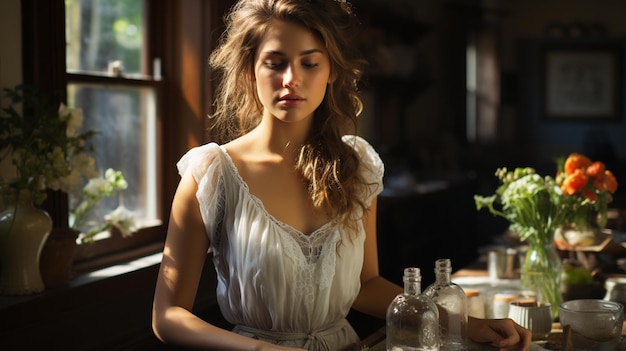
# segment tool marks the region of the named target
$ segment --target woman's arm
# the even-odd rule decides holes
[[[387,280],[379,275],[379,268],[376,234],[376,199],[375,199],[364,219],[366,238],[364,246],[364,261],[361,276],[361,290],[353,305],[354,309],[372,316],[384,319],[386,318],[386,309],[396,295],[402,292],[403,288]],[[531,343],[531,332],[516,324],[510,319],[478,319],[470,317],[468,325],[470,338],[474,341],[480,343],[490,343],[503,351],[528,350]]]
[[[219,328],[200,319],[191,312],[209,245],[209,241],[205,231],[196,197],[197,185],[189,171],[182,178],[173,201],[165,245],[154,297],[152,323],[155,334],[162,342],[214,350],[296,350],[262,342]]]
[[[363,266],[360,278],[361,282],[361,289],[353,305],[354,309],[360,312],[383,319],[386,319],[386,312],[387,308],[395,296],[402,292],[403,288],[380,276],[379,271],[379,266],[376,233],[377,199],[374,198],[364,218],[364,225],[366,236],[364,247],[364,259]]]

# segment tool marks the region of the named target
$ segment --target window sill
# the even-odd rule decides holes
[[[48,289],[41,293],[27,296],[0,296],[0,338],[3,349],[25,349],[104,350],[161,350],[163,345],[154,337],[151,327],[152,300],[162,254],[158,252],[77,276],[66,286]],[[199,286],[194,311],[217,311],[215,294],[216,280],[210,256],[206,262],[202,281]]]
[[[13,306],[27,303],[35,300],[48,298],[52,296],[63,294],[73,290],[79,289],[89,284],[94,284],[108,279],[112,279],[123,275],[128,274],[159,265],[162,257],[162,252],[157,252],[134,259],[118,264],[104,268],[95,270],[81,274],[75,277],[65,286],[58,287],[47,289],[40,293],[29,295],[17,295],[13,296],[7,295],[0,295],[0,311],[4,310]]]
[[[48,349],[79,350],[83,351],[96,350],[163,350],[163,346],[155,337],[151,328],[152,303],[155,285],[162,256],[162,251],[152,252],[139,258],[129,259],[124,262],[78,275],[66,286],[48,289],[38,294],[23,296],[0,296],[0,337],[2,349],[21,350]],[[205,263],[203,276],[200,282],[194,307],[194,312],[215,317],[220,315],[216,300],[215,291],[217,284],[210,254]]]

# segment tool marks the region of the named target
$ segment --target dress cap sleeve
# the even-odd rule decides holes
[[[211,143],[193,148],[183,155],[177,164],[178,171],[181,176],[190,171],[197,184],[198,188],[196,194],[206,232],[211,242],[215,243],[216,225],[223,210],[224,205],[223,192],[220,187],[221,177],[221,168],[224,156],[220,147],[215,143]]]
[[[364,193],[364,201],[369,204],[373,199],[375,197],[382,192],[383,188],[384,163],[376,151],[366,140],[359,136],[353,135],[347,135],[343,137],[343,141],[354,148],[357,154],[360,158],[362,170],[362,177],[369,186]]]
[[[213,163],[215,158],[219,155],[220,149],[218,145],[214,143],[210,143],[201,146],[195,147],[186,152],[177,163],[177,168],[180,176],[184,175],[188,171],[192,171],[195,181],[199,182],[206,173],[211,164]]]

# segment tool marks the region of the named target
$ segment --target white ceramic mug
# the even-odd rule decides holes
[[[510,302],[508,317],[520,325],[530,330],[531,331],[533,340],[546,340],[552,328],[552,318],[550,304],[544,303],[537,304],[535,303],[531,304],[523,303],[518,301]]]

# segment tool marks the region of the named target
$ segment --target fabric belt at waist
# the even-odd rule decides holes
[[[260,338],[271,339],[278,341],[286,341],[307,340],[303,348],[313,351],[333,351],[326,341],[325,336],[331,335],[337,333],[342,329],[350,326],[349,322],[344,318],[334,323],[319,329],[316,329],[309,332],[289,332],[271,331],[259,329],[242,325],[236,325],[233,330],[235,332],[239,332],[239,331],[252,334]]]

